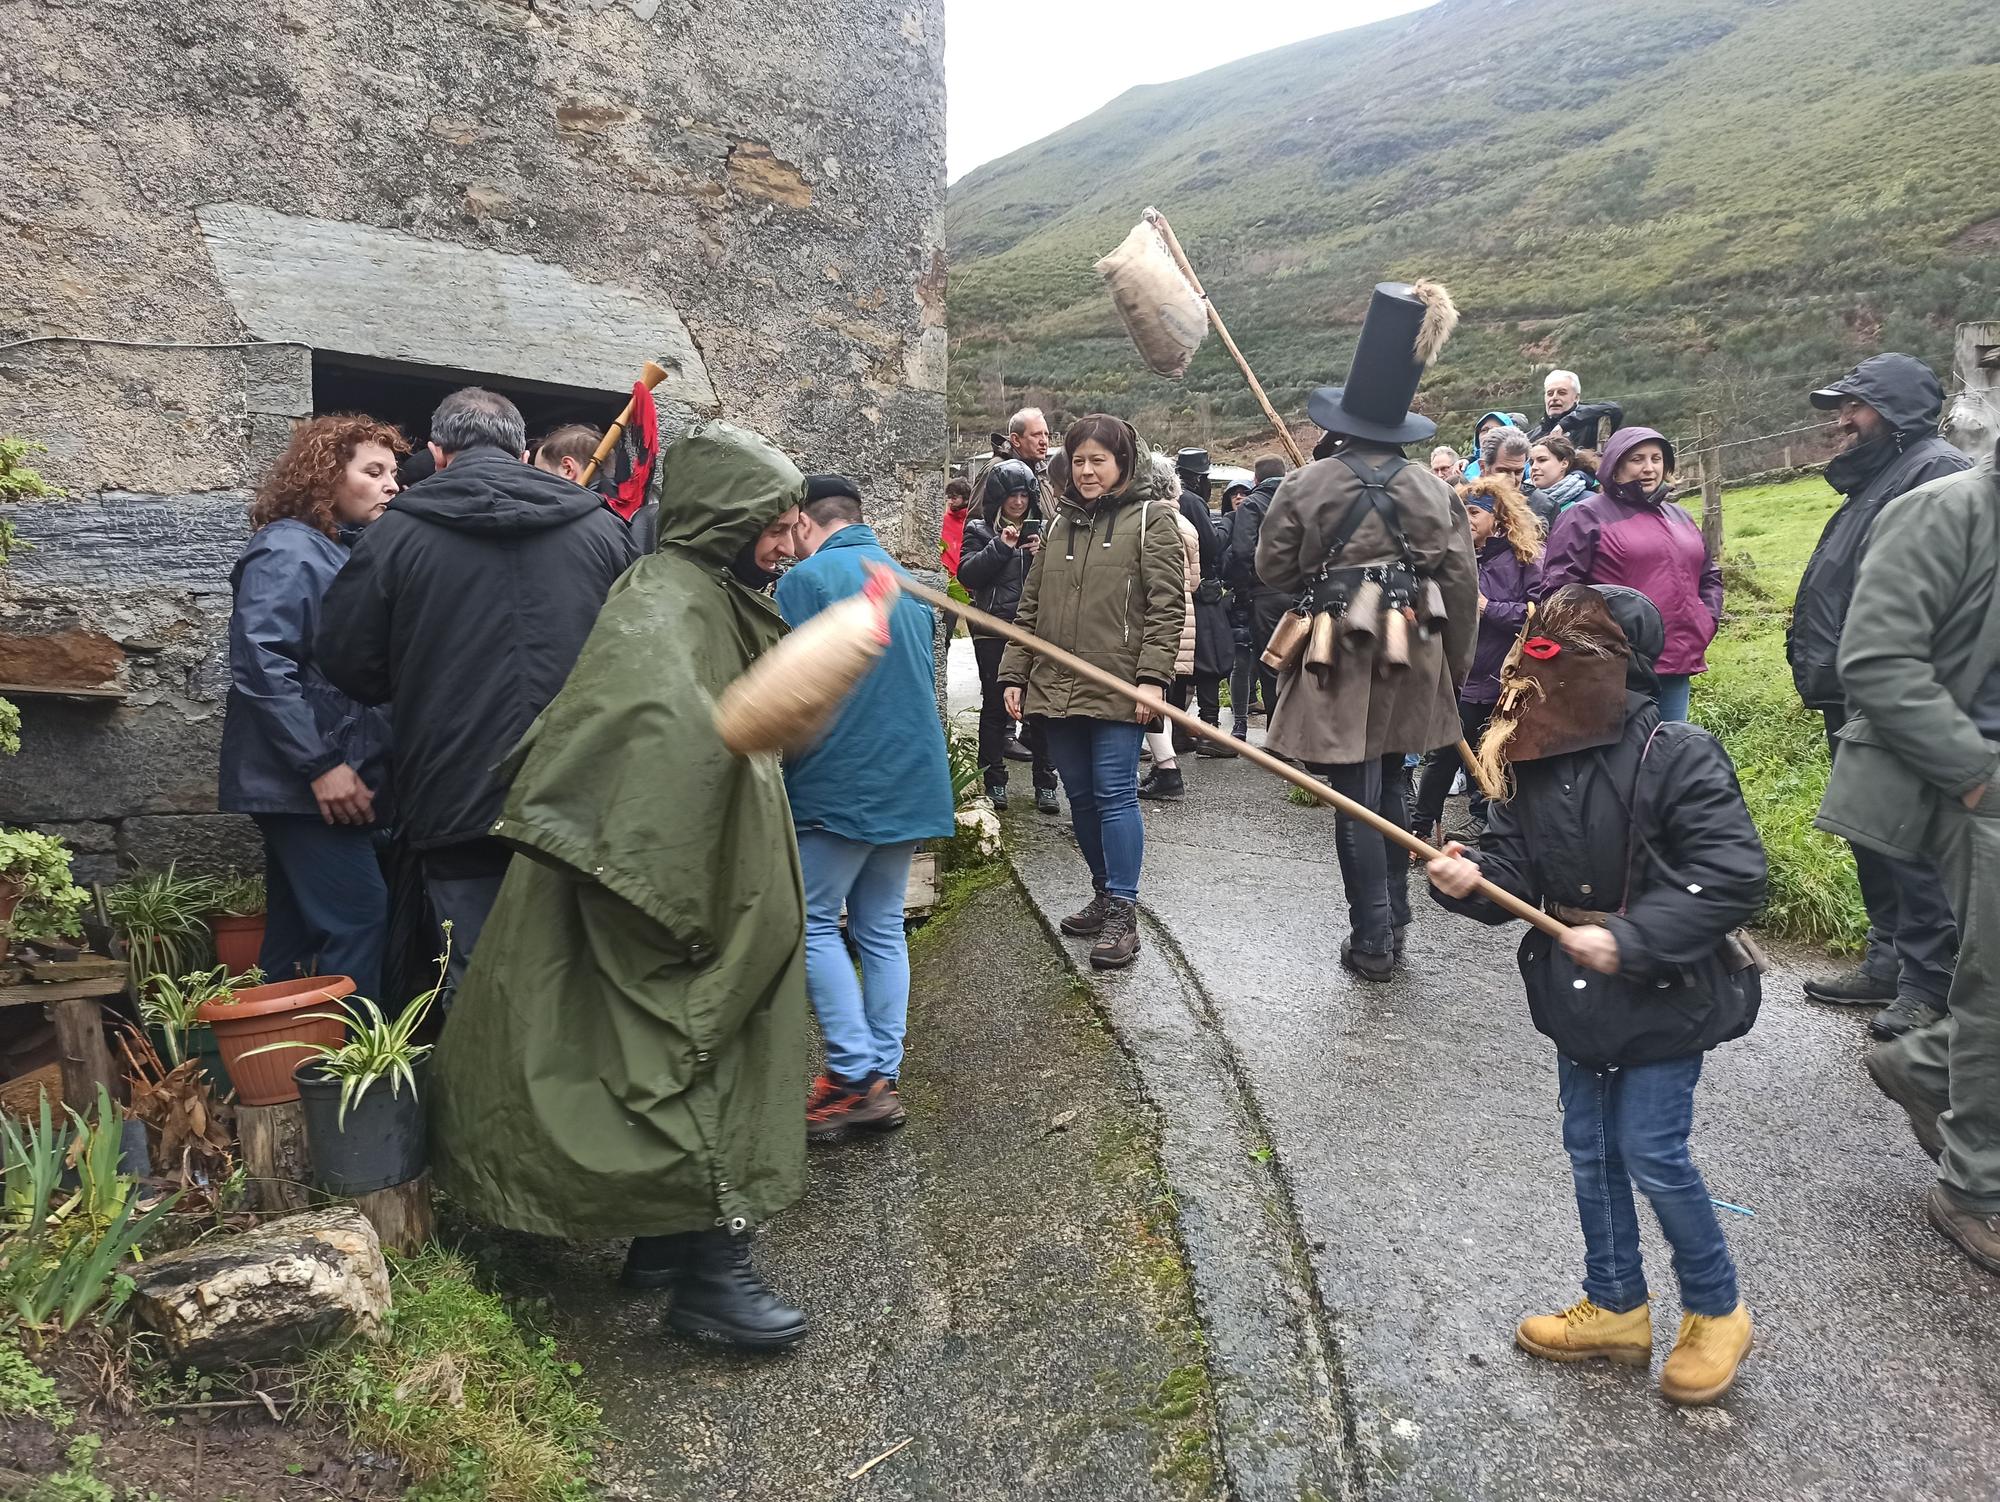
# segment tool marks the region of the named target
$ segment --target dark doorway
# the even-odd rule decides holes
[[[440,399],[457,389],[474,384],[507,396],[522,411],[530,446],[556,427],[576,421],[603,429],[617,416],[630,392],[600,392],[474,372],[314,351],[312,361],[314,414],[360,413],[397,425],[417,449],[427,441],[431,416]]]

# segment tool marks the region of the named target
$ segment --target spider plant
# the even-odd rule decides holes
[[[211,937],[205,919],[213,907],[213,883],[204,878],[179,876],[172,864],[163,872],[143,873],[110,889],[105,896],[106,912],[125,939],[132,993],[140,995],[147,977],[157,974],[185,974],[210,956]]]
[[[139,1011],[144,1024],[158,1029],[165,1039],[170,1065],[177,1066],[186,1058],[185,1041],[193,1029],[201,1024],[196,1015],[200,1007],[213,1000],[232,999],[236,990],[263,983],[263,972],[255,968],[235,976],[227,975],[225,966],[218,965],[209,970],[192,972],[175,979],[163,974],[150,974],[139,991]]]
[[[413,999],[396,1018],[389,1019],[374,1001],[357,995],[337,1003],[340,1012],[304,1014],[314,1019],[344,1021],[348,1030],[346,1040],[338,1046],[286,1040],[249,1051],[244,1057],[284,1049],[301,1049],[316,1057],[323,1071],[342,1082],[337,1124],[344,1130],[347,1111],[376,1083],[387,1078],[392,1098],[398,1096],[404,1082],[415,1092],[414,1066],[432,1051],[432,1045],[412,1042],[415,1031],[443,987],[450,948],[450,923],[445,923],[446,950],[438,959],[438,977],[433,986]]]
[[[212,881],[208,895],[212,912],[231,917],[248,917],[265,913],[267,904],[266,881],[260,876],[231,876]]]

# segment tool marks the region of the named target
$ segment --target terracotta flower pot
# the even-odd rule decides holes
[[[22,895],[22,885],[11,878],[0,877],[0,962],[4,962],[9,955],[11,942],[8,927]]]
[[[232,1002],[209,1002],[196,1015],[214,1031],[224,1066],[242,1104],[256,1107],[282,1104],[299,1098],[292,1073],[308,1055],[305,1049],[282,1049],[249,1057],[253,1051],[279,1042],[339,1045],[347,1029],[335,1003],[354,992],[354,982],[346,976],[321,976],[241,989]],[[306,1017],[311,1013],[330,1013],[330,1019]]]
[[[240,975],[258,964],[267,919],[263,913],[247,915],[215,914],[210,921],[217,961],[226,967],[229,975]]]

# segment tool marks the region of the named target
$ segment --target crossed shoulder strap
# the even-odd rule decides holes
[[[1410,463],[1404,456],[1392,455],[1379,466],[1371,466],[1350,450],[1334,456],[1348,467],[1362,485],[1362,492],[1354,501],[1334,534],[1329,560],[1330,565],[1337,561],[1365,517],[1372,512],[1381,518],[1400,554],[1408,557],[1408,543],[1387,485]]]

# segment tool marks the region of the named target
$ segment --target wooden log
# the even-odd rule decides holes
[[[271,1106],[238,1106],[238,1125],[251,1197],[258,1209],[291,1211],[309,1208],[311,1169],[302,1104],[295,1100]]]
[[[119,1082],[104,1033],[100,1003],[91,997],[59,1001],[48,1009],[56,1031],[64,1100],[82,1111],[93,1110],[100,1084],[116,1099]]]
[[[29,981],[47,983],[116,977],[122,980],[127,975],[126,961],[95,955],[85,955],[69,959],[45,959],[33,956],[23,956],[19,962]]]
[[[435,1222],[430,1173],[426,1171],[416,1178],[399,1185],[354,1198],[350,1201],[373,1225],[384,1250],[412,1256],[435,1238]]]

